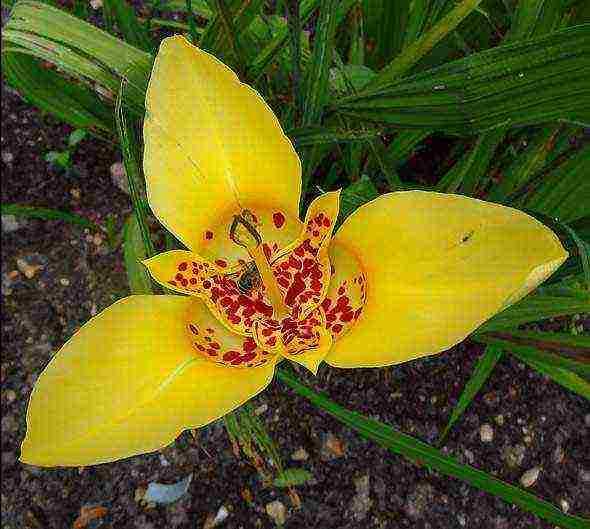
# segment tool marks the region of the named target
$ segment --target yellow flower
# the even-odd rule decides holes
[[[339,206],[339,192],[326,193],[312,202],[303,223],[298,218],[301,183],[301,163],[271,110],[253,89],[239,82],[235,74],[215,58],[189,44],[183,37],[172,37],[162,42],[151,76],[146,103],[144,167],[149,201],[159,220],[191,250],[165,252],[145,262],[155,281],[187,295],[131,296],[117,302],[92,319],[62,347],[42,373],[30,398],[21,461],[41,466],[98,464],[158,449],[172,442],[184,429],[201,427],[233,410],[270,384],[276,364],[285,357],[315,371],[321,362],[344,368],[385,366],[440,352],[459,342],[492,315],[524,296],[552,273],[568,257],[556,236],[536,220],[517,210],[460,196],[415,191],[386,194],[355,211],[332,237]]]

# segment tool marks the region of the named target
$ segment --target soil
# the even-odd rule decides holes
[[[26,405],[35,380],[53,354],[86,319],[128,293],[121,251],[86,230],[63,222],[15,219],[17,224],[3,233],[2,258],[2,513],[2,529],[72,528],[83,507],[103,506],[107,513],[86,526],[123,529],[202,528],[224,507],[228,517],[216,526],[229,529],[270,528],[277,525],[267,512],[267,505],[278,500],[285,508],[285,528],[410,528],[549,529],[553,526],[488,494],[398,457],[353,433],[276,380],[253,404],[279,447],[286,465],[308,469],[314,477],[296,489],[302,504],[296,509],[285,489],[265,487],[248,459],[235,456],[221,421],[200,430],[195,440],[187,432],[168,448],[115,463],[80,469],[41,469],[18,462],[20,444],[24,436]],[[442,450],[515,485],[524,472],[536,466],[542,469],[530,491],[572,513],[590,516],[590,408],[589,403],[506,356],[453,430]],[[68,209],[100,222],[113,213],[119,228],[131,208],[129,197],[112,182],[109,167],[120,158],[115,147],[92,139],[84,140],[74,156],[74,171],[64,174],[43,160],[47,151],[63,149],[70,129],[24,104],[15,92],[5,88],[2,100],[2,202]],[[367,414],[432,444],[438,439],[482,349],[468,341],[440,355],[390,368],[345,370],[322,367],[316,377],[294,367],[304,382],[348,408]],[[151,482],[174,483],[193,472],[188,492],[177,503],[156,507],[136,501],[136,495]],[[484,423],[492,426],[493,440],[482,443],[479,430]],[[19,269],[18,258],[37,268],[29,279]],[[307,460],[293,461],[291,455],[307,453]]]

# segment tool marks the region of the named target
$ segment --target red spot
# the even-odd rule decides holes
[[[297,296],[303,292],[305,288],[305,283],[302,278],[300,273],[296,273],[294,279],[292,283],[286,294],[284,302],[287,306],[292,306]]]
[[[272,252],[270,248],[267,243],[263,243],[263,247],[264,253],[267,259],[270,259]]]
[[[227,262],[225,260],[219,259],[214,262],[218,265],[218,266],[223,268],[227,267]]]
[[[230,350],[224,354],[222,358],[226,361],[230,361],[234,360],[239,357],[239,353],[236,351]]]
[[[196,335],[198,335],[198,329],[193,324],[189,324],[189,327],[192,333]]]
[[[256,345],[255,341],[251,338],[247,338],[244,342],[242,347],[244,351],[248,352],[251,351],[255,350],[257,346]]]
[[[276,336],[272,336],[266,341],[266,345],[273,346],[276,344]]]
[[[197,279],[193,277],[189,279],[190,284],[194,285],[197,284]]]
[[[188,281],[187,280],[183,278],[181,281],[182,286],[185,287],[188,285]]]
[[[346,322],[351,322],[354,317],[354,312],[351,311],[343,313],[340,317],[341,321]]]
[[[229,297],[225,297],[220,300],[220,304],[224,307],[230,306],[229,305],[232,303],[232,299]]]
[[[247,352],[241,357],[241,361],[244,362],[248,362],[256,358],[256,353],[254,352]]]
[[[274,331],[268,328],[266,328],[262,330],[262,334],[265,336],[269,336],[272,335],[273,332]]]
[[[279,277],[277,280],[278,284],[284,287],[285,288],[289,288],[290,283],[289,282],[288,280],[282,277]]]
[[[332,330],[333,333],[337,333],[341,332],[342,328],[342,325],[338,324],[334,325],[333,325],[331,330]]]
[[[198,350],[203,351],[205,351],[205,347],[199,344],[196,345],[196,346]]]
[[[345,289],[342,285],[340,288],[339,286],[338,293],[339,295],[343,295],[345,293]]]
[[[209,355],[210,356],[217,356],[218,352],[214,349],[211,349],[207,350],[207,352]]]
[[[321,305],[324,310],[327,311],[331,304],[331,300],[330,298],[326,298],[322,301]]]
[[[312,280],[311,284],[311,288],[315,291],[319,292],[322,288],[322,286],[321,282],[316,280]]]
[[[206,289],[209,289],[211,286],[211,282],[207,280],[206,279],[203,283],[203,287]]]
[[[199,267],[202,265],[199,265],[199,263],[192,261],[192,266],[195,267]]]
[[[212,240],[213,238],[213,232],[211,231],[206,231],[205,234],[205,239],[208,240]]]
[[[236,366],[241,364],[242,363],[242,359],[240,358],[234,359],[236,360],[231,361],[231,365],[232,365]]]
[[[312,234],[314,237],[318,237],[320,235],[319,231],[315,230],[312,233]]]
[[[212,342],[208,345],[213,349],[220,349],[220,344],[216,342]]]
[[[296,269],[301,269],[302,265],[301,261],[297,259],[292,256],[289,256],[288,265],[288,267]]]
[[[183,262],[178,265],[178,270],[181,271],[186,271],[188,267],[188,263],[187,262]]]
[[[323,224],[325,227],[329,227],[331,224],[331,222],[329,218],[328,217],[324,218],[323,223]]]
[[[214,330],[210,328],[208,328],[206,329],[207,333],[212,334],[214,333]]]
[[[301,257],[304,255],[305,251],[306,250],[302,247],[304,246],[299,246],[295,248],[294,251],[295,254]]]
[[[256,300],[254,307],[255,307],[256,311],[263,314],[268,317],[271,317],[273,313],[273,308],[270,306],[266,304],[261,300]]]
[[[183,277],[184,276],[180,273],[178,273],[175,275],[175,279],[178,281],[182,281]]]
[[[275,212],[273,215],[273,222],[276,228],[279,229],[282,227],[285,221],[285,216],[280,212]]]

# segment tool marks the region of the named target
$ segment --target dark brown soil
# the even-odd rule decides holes
[[[268,406],[261,416],[280,448],[286,463],[311,470],[314,479],[297,489],[303,504],[296,510],[283,489],[264,488],[250,463],[236,458],[220,421],[199,431],[198,444],[187,434],[159,453],[138,456],[125,461],[83,469],[40,469],[17,462],[24,433],[26,404],[34,381],[53,354],[86,319],[128,292],[120,248],[115,251],[80,228],[62,222],[18,219],[19,229],[3,234],[2,257],[2,506],[2,529],[64,529],[72,527],[83,506],[101,505],[108,509],[106,516],[87,527],[128,529],[199,528],[224,505],[230,515],[218,526],[230,529],[268,528],[276,526],[264,508],[277,499],[287,508],[286,528],[410,528],[549,529],[552,525],[460,482],[419,467],[355,435],[277,381],[255,401],[255,407]],[[524,471],[539,465],[543,470],[530,491],[578,515],[590,515],[590,407],[587,402],[508,357],[500,362],[486,386],[456,426],[444,448],[445,452],[516,485]],[[42,157],[49,150],[63,148],[69,129],[26,105],[13,92],[5,90],[2,102],[2,202],[70,209],[102,222],[107,214],[116,214],[119,226],[130,209],[130,199],[112,183],[108,167],[120,157],[115,148],[91,139],[83,142],[75,157],[76,174],[65,175],[49,167]],[[378,419],[430,443],[435,443],[482,349],[469,342],[436,357],[385,369],[340,370],[322,367],[316,378],[297,368],[302,379],[337,402]],[[174,483],[191,472],[195,474],[187,494],[175,504],[150,509],[135,501],[136,490],[152,481]],[[18,271],[17,257],[43,266],[30,280]],[[522,444],[522,461],[510,468],[505,454]],[[495,435],[489,444],[480,441],[480,426],[485,423],[491,424]],[[325,448],[331,435],[342,443],[343,455]],[[302,447],[310,456],[305,462],[291,462],[291,455]],[[249,489],[251,504],[243,499]],[[368,484],[363,495],[356,489]]]

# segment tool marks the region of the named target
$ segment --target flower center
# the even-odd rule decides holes
[[[273,273],[269,262],[264,251],[263,242],[262,238],[253,225],[253,215],[247,210],[243,210],[240,214],[234,216],[230,229],[230,239],[236,244],[246,249],[256,266],[261,280],[264,285],[274,311],[273,314],[275,318],[280,320],[286,317],[290,314],[290,310],[285,303],[275,276]]]

